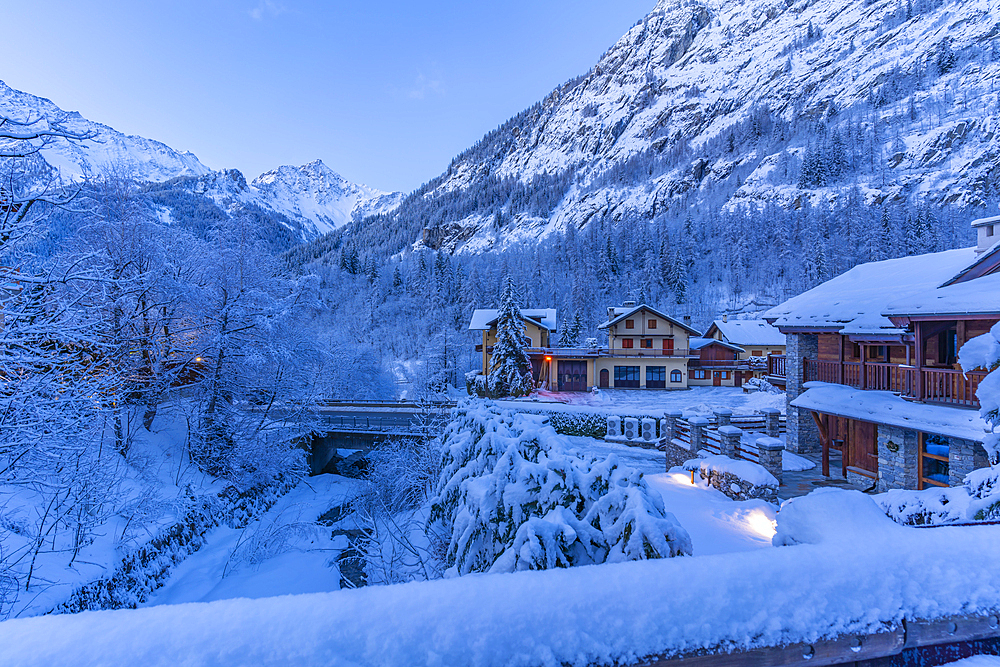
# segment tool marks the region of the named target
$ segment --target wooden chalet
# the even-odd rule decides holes
[[[746,351],[741,347],[715,338],[699,337],[690,339],[691,353],[698,353],[698,358],[691,360],[688,367],[689,385],[694,386],[717,386],[740,387],[744,380],[754,376],[749,360],[745,359]]]
[[[725,314],[721,320],[715,320],[705,334],[706,338],[712,338],[741,347],[743,351],[740,355],[740,360],[746,362],[746,366],[741,372],[740,383],[753,377],[763,378],[780,387],[785,387],[785,335],[771,324],[763,320],[731,320]]]
[[[980,236],[976,247],[871,263],[860,266],[772,309],[764,316],[787,336],[788,449],[796,452],[823,451],[824,474],[829,474],[829,451],[842,450],[841,474],[857,483],[881,489],[958,485],[969,471],[989,464],[982,443],[988,427],[978,414],[977,388],[986,371],[961,372],[956,360],[964,342],[987,331],[1000,320],[1000,234],[1000,216],[973,222]]]

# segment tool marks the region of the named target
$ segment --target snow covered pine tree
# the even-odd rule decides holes
[[[959,360],[965,372],[979,368],[986,368],[990,373],[980,382],[977,393],[981,406],[980,414],[992,427],[993,431],[986,436],[983,443],[992,465],[988,468],[976,470],[966,476],[965,484],[973,498],[969,513],[974,520],[1000,520],[1000,432],[996,432],[1000,424],[1000,324],[996,324],[988,333],[972,338],[960,349]]]
[[[543,416],[514,413],[489,403],[471,401],[458,407],[443,437],[443,468],[431,502],[430,526],[438,524],[451,536],[446,555],[446,575],[462,575],[474,572],[508,572],[691,555],[691,538],[671,513],[665,511],[660,496],[649,488],[639,471],[619,466],[615,455],[604,459],[585,458],[563,450],[564,442]]]
[[[517,303],[517,295],[513,280],[508,276],[503,290],[497,324],[497,338],[493,351],[491,367],[488,374],[488,389],[490,397],[497,398],[509,396],[518,397],[530,394],[534,388],[530,361],[524,349],[523,338],[524,326]]]

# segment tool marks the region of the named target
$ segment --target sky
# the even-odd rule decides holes
[[[156,2],[128,0],[8,0],[3,8],[4,37],[0,42],[0,80],[125,133],[144,136],[193,153],[211,169],[238,168],[250,179],[282,164],[300,165],[318,158],[350,180],[385,190],[411,191],[444,171],[452,158],[513,115],[541,99],[562,82],[588,71],[617,39],[656,5],[655,0],[507,0],[503,2],[375,0],[175,0]]]

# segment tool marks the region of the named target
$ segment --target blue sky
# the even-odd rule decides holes
[[[78,1],[32,0],[6,3],[3,13],[7,29],[0,43],[0,78],[13,87],[46,97],[62,107],[125,132],[160,140],[178,149],[192,151],[211,168],[236,167],[250,178],[281,164],[301,164],[319,158],[346,177],[381,189],[409,191],[443,171],[452,157],[511,116],[538,100],[563,81],[588,71],[604,51],[655,5],[655,0],[506,0],[502,2],[435,0],[429,2],[383,1],[256,0]]]

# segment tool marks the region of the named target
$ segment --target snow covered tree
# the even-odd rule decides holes
[[[993,327],[989,333],[978,336],[968,341],[960,350],[959,360],[965,372],[982,368],[988,370],[989,374],[980,382],[977,392],[981,407],[980,412],[984,420],[992,425],[994,432],[987,436],[984,445],[994,466],[1000,462],[1000,433],[996,432],[1000,424],[1000,324]]]
[[[431,521],[440,523],[451,536],[446,565],[452,573],[461,575],[476,572],[506,572],[691,555],[690,536],[664,508],[660,497],[647,486],[640,472],[619,466],[614,456],[602,460],[585,458],[563,451],[561,439],[542,416],[511,413],[488,404],[470,402],[460,407],[442,438],[443,467],[431,505]]]
[[[509,396],[518,397],[530,394],[534,389],[530,360],[524,348],[524,323],[519,309],[516,289],[512,278],[507,276],[503,290],[497,323],[497,338],[493,349],[492,364],[488,374],[488,385],[490,396],[494,398]]]

